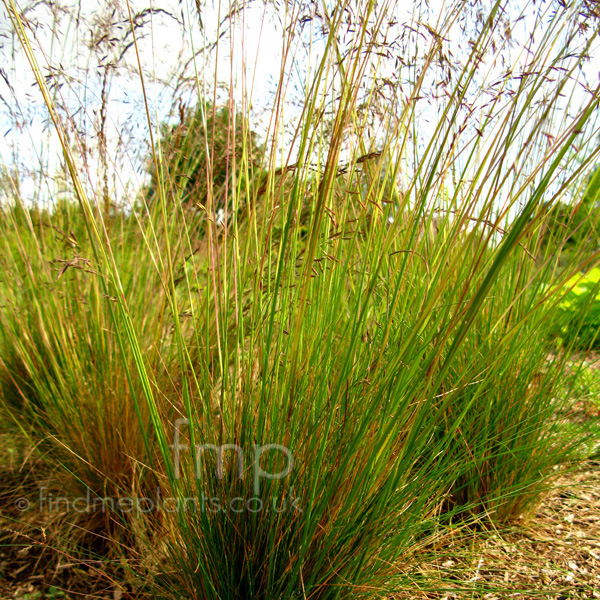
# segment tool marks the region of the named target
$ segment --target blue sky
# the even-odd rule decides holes
[[[57,102],[65,107],[80,135],[79,155],[91,189],[97,189],[103,166],[95,150],[100,117],[102,87],[105,64],[118,62],[118,68],[110,69],[107,84],[106,130],[111,193],[122,200],[132,196],[144,178],[143,167],[148,148],[149,130],[126,2],[76,2],[62,2],[63,11],[40,5],[24,14],[35,27],[31,31],[41,66],[52,65],[60,86],[56,91]],[[131,0],[131,11],[141,25],[137,32],[139,53],[154,132],[158,123],[177,118],[175,95],[186,104],[193,104],[198,92],[212,96],[215,72],[218,76],[219,101],[227,100],[228,89],[237,103],[251,101],[254,129],[264,134],[270,125],[268,119],[281,69],[286,25],[290,17],[283,8],[290,5],[251,3],[222,38],[219,25],[229,7],[206,3],[202,11],[202,29],[193,2]],[[38,176],[40,169],[51,175],[58,173],[62,154],[31,72],[2,8],[4,26],[0,26],[2,77],[0,81],[0,132],[3,136],[0,156],[5,167],[19,166],[22,198],[54,198],[60,185],[51,178]],[[307,11],[301,34],[297,35],[285,68],[286,98],[283,121],[288,127],[277,140],[283,149],[288,147],[293,124],[300,113],[305,83],[310,80],[325,43],[318,19],[310,19]],[[415,48],[429,44],[423,20],[439,32],[441,15],[446,14],[449,6],[441,0],[424,4],[420,15],[417,5],[397,2],[388,16],[414,29]],[[523,11],[518,1],[509,4],[508,26],[512,29],[513,45],[502,52],[506,60],[523,65],[528,55],[522,48],[535,25],[534,11]],[[445,101],[444,97],[419,104],[417,144],[423,147],[437,122]],[[468,37],[457,23],[447,31],[445,49],[458,63],[469,54]],[[501,79],[507,65],[501,63],[500,50],[487,56],[487,85]],[[393,57],[373,64],[382,79],[398,76]],[[565,114],[586,96],[576,84],[571,99],[563,101]],[[598,66],[591,62],[580,76],[591,85],[598,74]],[[218,49],[192,56],[219,37]],[[388,31],[388,41],[407,29],[391,26]],[[115,6],[111,29],[102,29],[102,24]],[[432,70],[429,84],[433,90],[441,70]],[[351,32],[346,39],[340,36],[340,49],[350,44]],[[394,126],[394,114],[390,113],[387,126]],[[485,94],[473,101],[485,102]],[[410,66],[402,69],[411,76]],[[21,3],[22,9],[33,3]]]

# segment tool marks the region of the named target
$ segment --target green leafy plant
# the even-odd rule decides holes
[[[39,590],[31,593],[27,593],[20,597],[23,600],[36,600],[42,598],[49,600],[55,600],[59,598],[65,598],[66,596],[64,591],[59,589],[55,586],[49,586],[47,590],[43,593]]]
[[[566,283],[564,288],[565,292],[557,309],[557,325],[556,332],[561,343],[573,343],[578,348],[586,350],[600,348],[600,268],[596,267],[585,273],[580,273],[570,278]]]

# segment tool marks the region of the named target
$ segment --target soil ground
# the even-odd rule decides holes
[[[585,599],[600,598],[600,463],[586,463],[580,470],[560,477],[556,486],[545,498],[532,518],[518,523],[510,529],[482,534],[475,538],[464,533],[445,548],[444,556],[421,566],[414,572],[415,586],[410,592],[396,595],[394,599],[455,599],[478,598],[489,600],[512,598],[526,599],[541,598],[560,600],[570,598]],[[427,590],[419,589],[425,587],[418,581],[427,581]]]

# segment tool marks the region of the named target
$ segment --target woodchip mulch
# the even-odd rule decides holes
[[[500,531],[490,531],[476,535],[464,533],[457,536],[445,546],[443,553],[408,573],[413,582],[410,590],[393,596],[395,600],[406,598],[440,600],[475,598],[494,600],[509,598],[529,599],[538,598],[561,600],[569,598],[585,599],[600,598],[600,463],[589,462],[578,470],[562,476],[531,518],[518,522],[513,528]]]

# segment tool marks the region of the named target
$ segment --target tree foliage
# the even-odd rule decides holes
[[[180,203],[189,208],[211,208],[214,213],[231,206],[227,199],[239,196],[235,191],[239,186],[243,197],[257,176],[262,152],[257,133],[250,129],[247,120],[227,106],[217,107],[200,103],[193,111],[186,113],[184,108],[180,106],[180,122],[173,126],[165,125],[161,128],[160,141],[156,150],[157,163],[152,155],[149,162],[150,182],[146,191],[146,198],[150,203],[157,199],[159,187],[156,165],[158,163],[167,199]]]
[[[560,252],[561,256],[560,262],[562,267],[570,263],[573,254],[577,248],[586,247],[590,254],[600,249],[600,225],[597,218],[600,201],[600,164],[588,176],[581,201],[573,204],[561,202],[554,207],[552,216],[547,223],[547,228],[543,237],[541,247],[543,255],[549,252]]]

